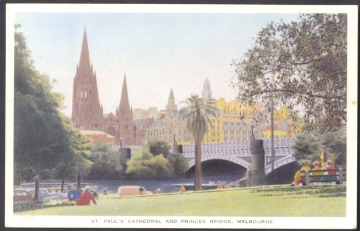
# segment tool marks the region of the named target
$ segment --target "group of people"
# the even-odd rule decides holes
[[[93,197],[90,191],[90,186],[87,186],[85,187],[83,192],[81,192],[79,188],[76,188],[73,184],[69,184],[68,187],[69,191],[68,192],[68,200],[63,203],[66,205],[90,205],[91,200],[95,206],[97,203],[95,199]]]
[[[217,189],[228,189],[229,187],[230,186],[226,183],[222,184],[224,183],[218,183],[218,185]]]
[[[317,160],[314,161],[312,165],[315,166],[311,169],[310,165],[304,164],[300,170],[296,172],[294,176],[294,180],[291,186],[298,186],[299,184],[303,184],[304,186],[305,182],[304,173],[300,171],[317,170],[330,170],[335,169],[335,160],[334,155],[323,152],[320,156],[320,162]],[[328,175],[326,179],[329,181],[336,181],[337,179],[335,175],[336,175],[336,171],[328,171],[327,174]],[[316,171],[311,173],[312,175],[313,176],[322,177],[324,173],[323,171],[316,172]]]

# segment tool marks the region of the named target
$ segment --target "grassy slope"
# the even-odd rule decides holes
[[[148,196],[126,197],[121,198],[114,195],[101,195],[97,201],[99,205],[81,206],[64,206],[47,208],[17,213],[23,215],[94,215],[109,216],[113,215],[134,216],[146,215],[159,216],[262,216],[270,217],[283,216],[345,216],[346,203],[345,190],[345,185],[334,185],[332,186],[324,186],[305,188],[306,187],[273,186],[248,188],[184,193],[152,195]]]

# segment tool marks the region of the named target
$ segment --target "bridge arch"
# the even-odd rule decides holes
[[[204,162],[210,160],[225,160],[239,165],[247,169],[251,166],[251,163],[248,162],[242,159],[235,156],[228,156],[210,155],[209,155],[202,156],[201,161],[202,162]],[[195,164],[195,159],[189,161],[189,169],[193,167]]]

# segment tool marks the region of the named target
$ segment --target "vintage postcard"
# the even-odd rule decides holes
[[[358,6],[211,5],[52,4],[6,4],[6,148],[5,227],[163,228],[274,229],[352,229],[357,227],[357,90]]]

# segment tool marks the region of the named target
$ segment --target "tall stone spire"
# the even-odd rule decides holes
[[[175,104],[175,100],[172,88],[171,87],[171,91],[168,99],[168,104]]]
[[[74,80],[73,89],[73,99],[72,118],[73,126],[80,129],[86,129],[101,130],[102,128],[101,122],[103,118],[102,108],[99,102],[96,75],[90,62],[89,51],[87,38],[86,29],[84,31],[81,51],[79,64],[77,65],[76,72]]]
[[[120,97],[119,111],[124,110],[122,111],[126,110],[124,111],[130,111],[130,108],[128,95],[126,79],[126,75],[124,73],[124,76],[122,90],[121,99]]]
[[[86,28],[84,29],[83,38],[82,47],[80,57],[80,61],[79,66],[81,67],[85,67],[90,66],[90,61],[88,45],[87,37]]]
[[[121,96],[117,117],[119,118],[120,126],[118,139],[122,139],[123,143],[125,146],[130,145],[132,145],[133,141],[133,123],[134,125],[132,109],[130,107],[127,87],[126,76],[124,73],[124,77]]]
[[[212,98],[212,94],[210,82],[206,77],[206,80],[204,82],[202,94],[202,97],[206,100],[210,99]]]
[[[169,113],[173,111],[173,110],[177,110],[177,105],[175,103],[175,99],[174,94],[172,89],[171,88],[170,94],[168,100],[168,104],[166,105],[166,109],[167,113]]]

